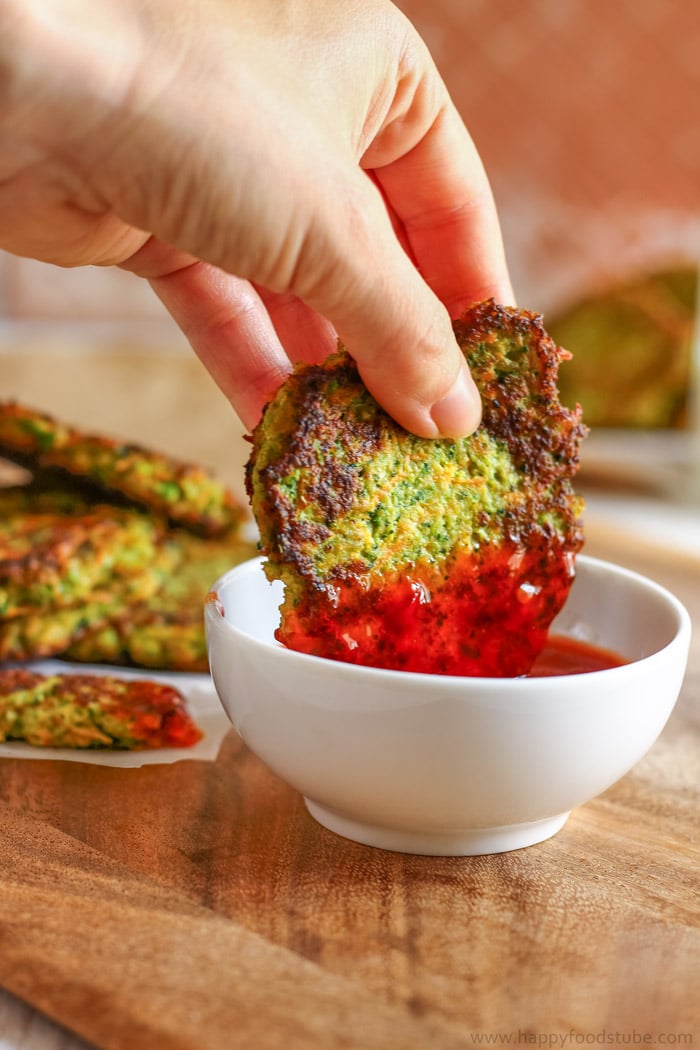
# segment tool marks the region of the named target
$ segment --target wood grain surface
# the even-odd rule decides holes
[[[695,637],[681,699],[659,741],[634,770],[599,798],[575,811],[561,832],[545,843],[507,854],[472,858],[428,858],[384,852],[345,841],[311,821],[298,795],[265,768],[231,730],[216,761],[124,770],[59,762],[3,761],[0,770],[0,984],[101,1049],[215,1050],[219,1048],[464,1047],[495,1040],[516,1045],[554,1045],[552,1039],[632,1039],[636,1031],[648,1046],[682,1035],[684,1046],[700,1038],[700,842],[700,641]],[[587,551],[628,565],[671,587],[700,622],[700,563],[589,524]]]

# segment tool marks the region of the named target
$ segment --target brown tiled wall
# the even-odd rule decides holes
[[[500,211],[518,298],[523,305],[546,310],[621,272],[675,259],[700,256],[700,6],[693,0],[399,0],[399,5],[424,35],[489,170]],[[66,271],[0,255],[0,318],[160,318],[163,310],[147,288],[130,275],[111,270]]]
[[[688,0],[399,0],[399,5],[422,32],[486,164],[502,216],[506,244],[520,301],[541,309],[576,296],[580,289],[602,284],[619,273],[680,258],[700,258],[700,6]]]

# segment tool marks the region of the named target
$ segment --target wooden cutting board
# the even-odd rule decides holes
[[[262,766],[231,730],[216,761],[126,770],[59,762],[3,761],[0,767],[0,984],[100,1048],[139,1050],[229,1050],[233,1048],[448,1048],[470,1046],[489,1035],[532,1046],[546,1036],[632,1038],[635,1031],[654,1046],[660,1034],[700,1036],[700,805],[700,640],[695,637],[682,696],[659,742],[631,773],[599,798],[575,811],[557,837],[534,847],[498,856],[448,859],[407,856],[371,849],[341,839],[312,822],[297,795]],[[652,548],[589,523],[587,550],[645,572],[675,591],[700,623],[700,561]]]
[[[575,811],[558,836],[535,847],[499,856],[443,859],[392,854],[344,841],[311,821],[298,795],[267,770],[230,731],[215,762],[188,762],[129,770],[51,761],[0,761],[0,984],[103,1050],[373,1049],[451,1050],[490,1042],[541,1046],[601,1044],[658,1045],[660,1036],[686,1046],[700,1039],[700,639],[696,631],[682,695],[659,741],[635,769],[601,797]],[[57,346],[54,332],[46,346],[25,346],[0,360],[0,392],[82,424],[208,463],[235,486],[247,451],[232,414],[194,358],[153,348]],[[679,556],[588,521],[586,551],[643,571],[675,591],[700,624],[700,559]]]

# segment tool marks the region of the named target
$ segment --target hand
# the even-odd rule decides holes
[[[423,436],[462,436],[479,423],[479,398],[452,335],[450,320],[470,302],[491,296],[512,301],[494,202],[481,162],[420,37],[388,0],[141,0],[0,0],[0,248],[64,266],[116,264],[148,279],[248,428],[255,425],[263,407],[295,361],[321,361],[341,337],[377,400],[404,426]]]

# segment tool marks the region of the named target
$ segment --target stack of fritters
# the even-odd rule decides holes
[[[501,676],[525,674],[544,645],[549,625],[565,600],[573,578],[574,558],[582,543],[581,502],[570,487],[585,430],[578,410],[561,406],[557,386],[558,363],[568,356],[547,334],[538,315],[488,302],[475,305],[455,324],[455,332],[483,398],[483,422],[474,434],[462,440],[430,441],[406,432],[384,413],[365,388],[350,355],[341,351],[322,365],[301,366],[282,384],[255,431],[247,481],[269,577],[283,580],[286,588],[278,639],[293,649],[345,661],[419,672]]]
[[[175,569],[166,575],[161,586],[151,597],[136,603],[118,603],[106,618],[98,618],[73,636],[64,654],[69,659],[84,662],[100,662],[187,671],[205,671],[208,667],[202,612],[205,597],[213,582],[231,567],[255,555],[256,545],[235,535],[206,539],[180,532],[169,535],[168,544],[176,559]]]
[[[35,476],[73,486],[77,483],[83,489],[108,498],[112,504],[119,495],[131,504],[138,504],[176,524],[189,529],[199,535],[218,536],[230,533],[240,525],[244,513],[231,492],[203,467],[182,462],[160,453],[103,436],[84,433],[49,416],[12,402],[0,402],[0,455],[31,470]]]
[[[254,553],[255,547],[240,536],[245,513],[228,489],[205,470],[135,446],[81,433],[12,402],[0,404],[0,448],[4,456],[29,468],[35,476],[27,485],[0,489],[0,661],[19,661],[56,656],[82,661],[132,664],[153,668],[200,671],[208,668],[201,612],[208,587],[225,570]]]

